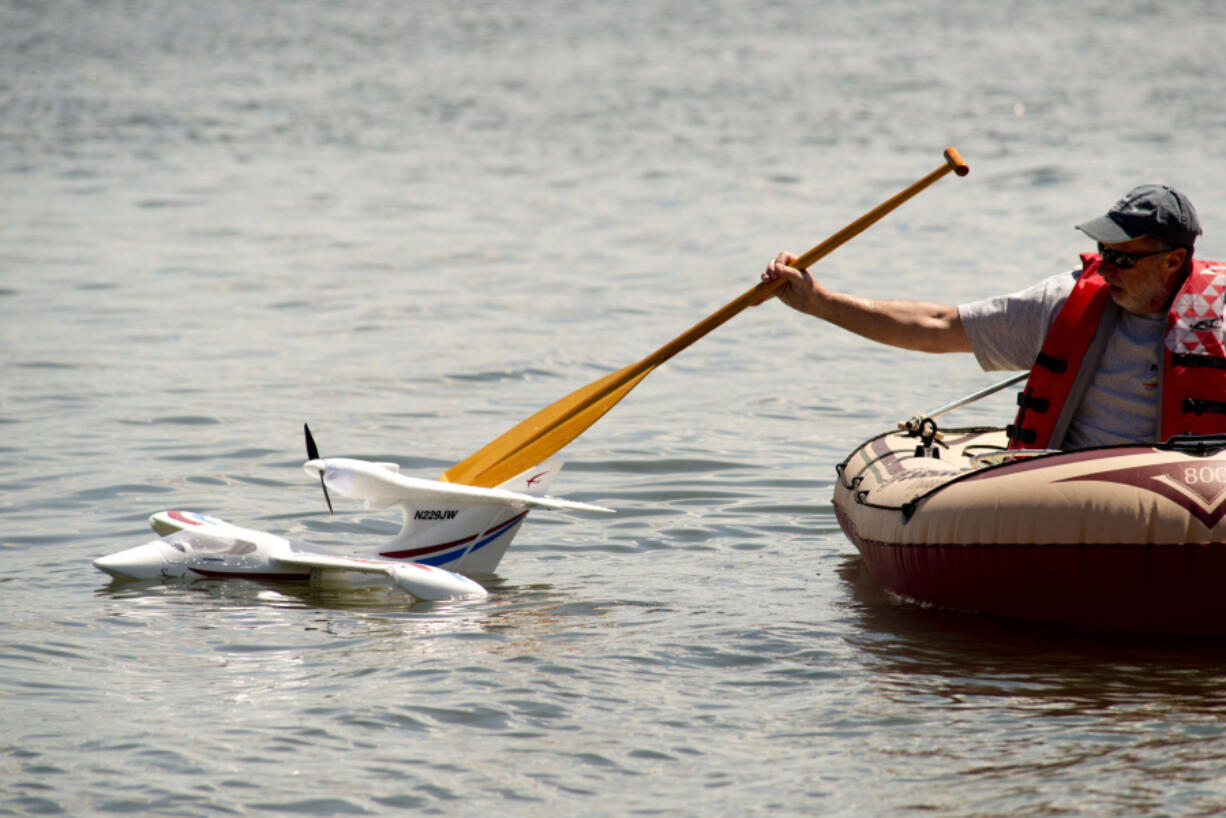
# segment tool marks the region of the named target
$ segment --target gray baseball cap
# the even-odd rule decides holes
[[[1146,236],[1158,238],[1174,246],[1191,247],[1202,230],[1194,208],[1186,196],[1168,186],[1150,184],[1139,186],[1130,191],[1110,208],[1106,215],[1075,227],[1097,241],[1106,244],[1119,243]]]

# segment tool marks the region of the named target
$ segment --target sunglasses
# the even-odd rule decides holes
[[[1155,255],[1172,252],[1173,248],[1143,253],[1129,253],[1111,249],[1100,242],[1096,246],[1102,259],[1116,269],[1128,269],[1134,267],[1140,259]]]

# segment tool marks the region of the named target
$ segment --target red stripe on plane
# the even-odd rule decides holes
[[[476,539],[477,535],[473,535],[468,537],[440,544],[417,548],[386,552],[380,552],[379,556],[389,558],[401,559],[424,555],[466,544]]]
[[[480,535],[473,535],[468,537],[440,544],[396,551],[380,552],[378,556],[388,558],[401,559],[432,554],[472,542]],[[529,512],[525,511],[499,525],[494,531],[503,531],[526,516]],[[481,534],[488,534],[489,530]]]

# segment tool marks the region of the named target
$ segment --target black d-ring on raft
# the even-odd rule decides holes
[[[939,451],[933,444],[937,433],[938,427],[934,419],[927,417],[921,421],[918,431],[921,441],[916,447],[915,452],[915,457],[926,457],[939,458]]]

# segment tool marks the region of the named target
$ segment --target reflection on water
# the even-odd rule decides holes
[[[1226,783],[1220,775],[1226,731],[1226,701],[1219,695],[1226,678],[1226,647],[1213,638],[1164,638],[1095,633],[931,609],[894,599],[877,585],[859,559],[850,556],[838,572],[853,594],[859,627],[845,638],[857,648],[886,711],[904,718],[879,745],[881,756],[917,774],[940,769],[1024,799],[1041,797],[1045,811],[1080,810],[1088,802],[1107,815],[1164,812],[1175,801],[1196,805],[1196,811],[1216,812],[1226,807]]]
[[[1226,644],[1214,637],[1165,637],[1086,631],[1039,623],[1028,623],[957,612],[947,612],[896,599],[877,584],[858,557],[848,557],[838,573],[853,593],[861,629],[847,638],[874,659],[874,667],[903,689],[951,698],[993,696],[1023,700],[1028,704],[1046,697],[1072,710],[1105,708],[1133,700],[1154,704],[1167,698],[1181,708],[1193,700],[1206,712],[1226,712],[1226,701],[1210,694],[1226,682]]]
[[[107,615],[129,622],[183,617],[190,628],[220,631],[244,631],[267,628],[324,632],[349,638],[405,639],[417,645],[413,652],[428,652],[416,642],[439,637],[491,636],[487,649],[504,656],[533,652],[533,643],[570,629],[589,630],[612,625],[604,619],[618,606],[639,604],[632,602],[597,602],[578,599],[542,582],[516,586],[496,577],[485,581],[489,598],[440,602],[412,600],[397,589],[386,587],[318,589],[303,583],[261,583],[244,580],[184,579],[109,582],[95,591],[96,596],[117,603],[106,607]]]
[[[876,429],[994,382],[966,358],[886,351],[770,305],[746,312],[664,365],[566,451],[557,493],[618,509],[612,518],[532,515],[482,601],[411,605],[395,590],[327,591],[249,583],[109,584],[89,560],[147,539],[147,515],[176,507],[327,544],[366,547],[400,528],[396,513],[323,510],[318,484],[300,474],[302,422],[309,420],[326,453],[400,462],[407,472],[430,478],[548,403],[644,355],[747,289],[776,250],[810,247],[935,166],[951,142],[973,166],[970,177],[941,183],[820,263],[821,280],[860,295],[963,301],[1015,289],[1074,266],[1083,245],[1073,228],[1139,182],[1164,181],[1187,191],[1205,223],[1204,256],[1224,257],[1220,53],[1226,22],[1215,1],[951,4],[937,0],[491,3],[114,4],[0,2],[0,519],[0,701],[0,813],[602,815],[962,815],[1209,814],[1223,811],[1222,652],[1214,642],[1099,637],[896,604],[864,574],[830,511],[832,465]],[[959,410],[958,424],[998,423],[1013,415],[1008,394]]]

